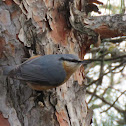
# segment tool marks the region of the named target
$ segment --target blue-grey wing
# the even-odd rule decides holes
[[[45,70],[41,71],[42,68],[38,65],[30,64],[24,64],[26,65],[22,65],[17,68],[17,70],[15,70],[15,74],[17,75],[17,79],[19,79],[29,81],[46,81],[47,79],[45,76],[44,71]]]
[[[32,82],[36,82],[44,84],[44,83],[42,82],[47,82],[45,83],[46,86],[46,84],[47,83],[51,84],[52,86],[55,85],[61,84],[65,79],[66,74],[64,70],[60,61],[56,59],[53,59],[53,60],[49,58],[50,59],[44,59],[44,60],[40,58],[37,62],[37,58],[35,62],[31,62],[31,61],[24,63],[17,68],[17,71],[15,68],[16,78],[18,79]]]

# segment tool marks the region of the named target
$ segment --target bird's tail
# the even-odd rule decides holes
[[[14,66],[2,66],[2,72],[4,76],[8,76],[10,72],[11,71],[16,67]]]

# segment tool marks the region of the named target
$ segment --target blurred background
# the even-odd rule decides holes
[[[93,122],[92,126],[126,126],[126,66],[125,68],[126,62],[126,36],[122,36],[124,37],[120,37],[108,39],[103,39],[101,45],[97,48],[92,46],[91,44],[91,48],[90,52],[85,55],[85,58],[100,59],[101,61],[100,63],[98,62],[91,64],[86,68],[87,78],[89,85],[87,89],[87,103],[90,105],[88,106],[94,110],[94,113]],[[93,12],[89,15],[94,16],[108,15],[121,14],[125,14],[125,10],[126,2],[125,0],[101,0],[99,1],[104,3],[104,5],[99,6],[99,11],[101,11],[101,14],[100,14]]]

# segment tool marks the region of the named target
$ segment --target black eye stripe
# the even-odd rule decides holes
[[[76,62],[77,63],[81,62],[81,61],[74,59],[68,59],[61,57],[59,60],[67,61],[72,62]]]

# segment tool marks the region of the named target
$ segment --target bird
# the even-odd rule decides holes
[[[45,56],[40,55],[34,56],[30,58],[21,64],[20,65],[12,66],[5,66],[3,69],[3,75],[5,75],[11,78],[21,80],[21,81],[25,81],[29,86],[31,88],[34,90],[40,91],[55,88],[65,83],[78,68],[83,64],[87,64],[91,62],[92,61],[86,60],[81,61],[76,55],[72,54],[51,54],[49,55],[43,55]]]

